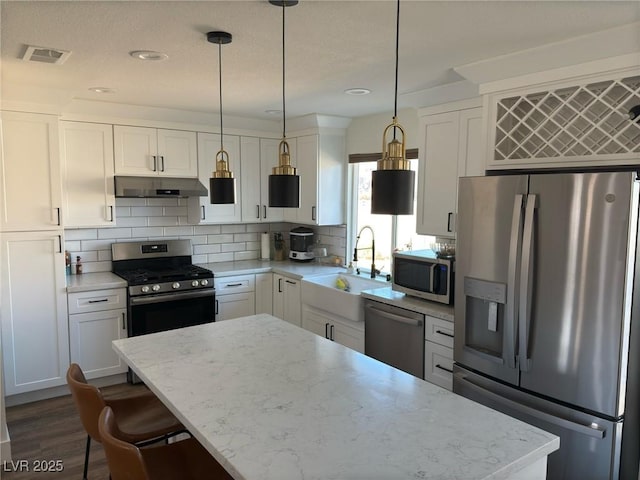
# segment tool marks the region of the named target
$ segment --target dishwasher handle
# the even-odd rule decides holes
[[[417,327],[423,326],[424,322],[423,320],[414,319],[405,317],[382,310],[372,305],[367,305],[366,308],[370,310],[375,313],[375,314],[393,321],[395,321]]]

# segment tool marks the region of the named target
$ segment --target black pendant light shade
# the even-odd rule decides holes
[[[210,198],[210,204],[235,204],[235,178],[215,178],[210,178],[209,186]]]
[[[296,0],[270,0],[271,4],[282,8],[282,94],[283,132],[281,141],[278,150],[278,165],[272,168],[272,173],[269,177],[269,206],[283,208],[299,208],[300,184],[300,178],[297,174],[296,168],[292,166],[289,151],[289,146],[286,140],[286,120],[285,95],[285,7],[295,6],[299,2]]]
[[[231,33],[220,31],[207,32],[207,40],[218,45],[219,67],[219,83],[220,87],[219,91],[220,113],[220,149],[216,155],[216,168],[212,175],[209,182],[210,204],[235,204],[235,180],[232,173],[229,169],[229,161],[228,154],[224,148],[223,143],[222,91],[222,70],[221,45],[231,43],[232,37]]]
[[[372,172],[372,185],[371,212],[375,214],[406,215],[412,215],[414,210],[414,204],[415,172],[411,170],[376,170]]]
[[[384,129],[382,141],[382,157],[377,163],[377,170],[372,171],[371,196],[371,214],[412,215],[414,210],[413,205],[415,182],[415,173],[410,168],[410,162],[406,160],[405,135],[404,129],[397,121],[398,69],[399,23],[400,0],[397,0],[396,33],[394,114],[392,122]],[[393,131],[393,140],[387,144],[386,138],[389,131]],[[398,131],[402,136],[402,142],[397,139]]]
[[[300,177],[296,175],[276,175],[274,174],[269,176],[269,206],[272,207],[299,208],[300,181]]]

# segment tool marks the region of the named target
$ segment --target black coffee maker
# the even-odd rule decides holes
[[[312,250],[314,243],[314,234],[313,230],[307,227],[296,227],[290,231],[290,245],[289,258],[296,261],[310,261],[314,259],[314,255]]]

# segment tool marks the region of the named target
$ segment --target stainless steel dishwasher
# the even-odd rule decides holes
[[[416,312],[374,301],[365,298],[365,354],[380,361],[418,377],[424,380],[424,348],[425,344],[424,315]]]

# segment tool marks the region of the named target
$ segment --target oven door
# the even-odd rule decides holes
[[[202,289],[193,291],[136,297],[131,297],[129,301],[129,311],[128,336],[135,336],[213,322],[215,318],[215,289]]]

